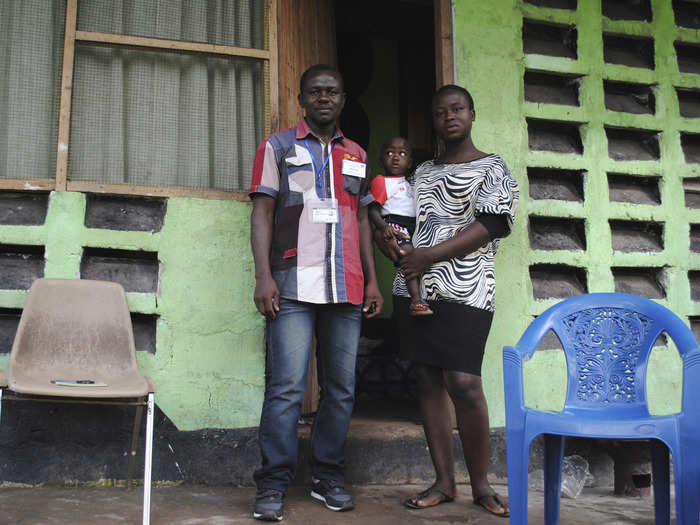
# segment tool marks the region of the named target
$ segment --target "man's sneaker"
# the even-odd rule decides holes
[[[334,511],[347,511],[354,508],[354,502],[352,496],[344,487],[342,483],[332,480],[321,480],[313,478],[312,483],[311,497],[324,503],[327,508]]]
[[[284,494],[280,491],[272,489],[259,490],[256,494],[256,498],[253,514],[254,519],[265,521],[281,521],[283,518],[283,500]]]

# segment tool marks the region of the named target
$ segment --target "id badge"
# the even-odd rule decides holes
[[[366,164],[360,162],[354,161],[347,159],[343,159],[342,168],[342,174],[345,175],[352,176],[360,178],[366,178]]]
[[[338,223],[338,207],[336,199],[325,199],[323,200],[315,200],[311,201],[306,205],[309,207],[310,215],[310,219],[312,223]]]

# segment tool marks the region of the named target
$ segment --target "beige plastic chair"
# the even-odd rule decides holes
[[[38,279],[32,284],[19,324],[12,348],[7,371],[0,371],[0,402],[4,388],[22,396],[6,395],[6,398],[22,400],[39,398],[43,401],[137,405],[129,466],[129,484],[143,409],[147,406],[147,418],[144,479],[143,524],[150,524],[150,508],[154,397],[154,383],[140,373],[137,367],[132,326],[125,294],[121,285],[110,282],[68,279]]]

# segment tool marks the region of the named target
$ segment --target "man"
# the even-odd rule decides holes
[[[297,424],[304,392],[313,336],[317,338],[320,402],[312,430],[312,497],[322,502],[331,510],[350,510],[355,506],[352,497],[344,488],[344,445],[354,401],[355,364],[362,312],[369,318],[380,313],[383,301],[376,281],[371,233],[366,206],[373,200],[367,189],[366,152],[343,135],[336,125],[345,101],[342,77],[335,68],[319,63],[302,74],[298,99],[306,117],[294,128],[268,137],[259,147],[255,158],[250,195],[253,200],[251,220],[251,241],[255,264],[256,285],[254,299],[257,308],[267,319],[267,350],[266,387],[259,431],[262,466],[254,474],[258,490],[253,515],[257,520],[280,521],[283,516],[283,497],[293,477],[297,461]]]

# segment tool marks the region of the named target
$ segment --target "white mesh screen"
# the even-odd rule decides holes
[[[80,30],[178,40],[262,49],[264,44],[264,0],[79,0],[78,29]]]
[[[153,186],[177,186],[234,190],[247,190],[257,143],[262,139],[263,118],[263,61],[239,58],[147,51],[79,44],[76,48],[69,157],[69,179]]]
[[[31,179],[53,178],[55,174],[56,151],[65,19],[65,0],[0,0],[0,178]]]

